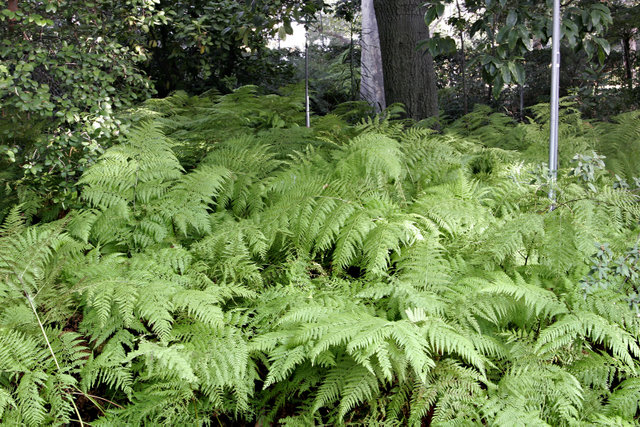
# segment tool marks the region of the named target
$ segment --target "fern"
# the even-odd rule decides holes
[[[503,115],[479,109],[437,133],[418,124],[397,119],[397,106],[350,127],[336,115],[314,118],[311,130],[298,126],[303,117],[298,89],[291,95],[260,95],[256,87],[245,87],[223,96],[213,92],[195,98],[179,92],[164,100],[150,100],[132,113],[119,141],[83,173],[81,206],[54,223],[29,225],[31,208],[25,204],[11,210],[0,229],[0,416],[7,425],[87,424],[96,425],[230,425],[251,423],[297,425],[513,425],[633,424],[637,422],[640,321],[637,316],[637,253],[632,250],[640,214],[637,190],[601,172],[586,181],[568,173],[571,157],[602,146],[605,132],[615,136],[619,147],[635,135],[637,116],[630,114],[611,124],[590,126],[567,104],[563,105],[557,203],[551,211],[545,170],[536,164],[543,159],[548,120],[544,108],[534,108],[528,123],[515,124]],[[626,174],[627,167],[613,158],[608,166]],[[596,276],[605,286],[588,286]]]
[[[638,137],[640,134],[640,126],[638,123],[638,112],[630,112],[618,116],[614,118],[614,123],[602,123],[598,124],[597,128],[599,135],[598,142],[598,151],[602,152],[607,158],[607,165],[613,172],[629,179],[640,176],[640,164],[638,160],[640,152],[640,146],[638,143]]]

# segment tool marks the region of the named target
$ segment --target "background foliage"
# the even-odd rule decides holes
[[[266,48],[269,37],[280,31],[290,34],[292,20],[301,19],[322,7],[322,3],[289,1],[249,2],[172,2],[156,0],[121,0],[81,3],[61,0],[44,2],[20,1],[16,10],[4,9],[0,15],[0,99],[2,103],[0,129],[0,167],[9,186],[4,189],[6,197],[35,206],[49,205],[65,209],[76,204],[78,194],[75,182],[86,166],[91,163],[117,138],[122,121],[116,114],[142,101],[158,91],[162,96],[178,88],[200,93],[206,89],[230,90],[238,85],[250,83],[260,73],[266,86],[273,89],[291,81],[294,73],[291,66],[283,63],[279,54]],[[48,220],[59,214],[38,212]]]
[[[466,98],[469,110],[475,104],[488,104],[496,108],[505,108],[515,117],[523,118],[528,112],[524,109],[545,101],[551,91],[548,67],[550,61],[551,1],[458,1],[445,0],[426,2],[425,21],[436,25],[432,39],[423,46],[440,57],[437,61],[440,65],[441,108],[448,114],[457,117],[466,113],[463,106]],[[638,4],[624,0],[597,2],[587,0],[562,4],[561,96],[571,96],[584,114],[590,117],[608,118],[618,113],[638,107],[637,80],[637,50],[629,48],[637,39]]]
[[[225,94],[242,85],[257,84],[267,93],[275,93],[282,87],[302,80],[304,58],[299,50],[276,49],[274,40],[291,34],[296,22],[305,24],[309,31],[311,66],[311,94],[314,111],[325,115],[342,103],[358,100],[360,72],[359,23],[360,1],[342,0],[329,5],[323,2],[278,1],[172,2],[161,0],[117,0],[90,2],[11,0],[0,15],[0,101],[0,164],[4,215],[11,204],[22,203],[27,214],[46,221],[62,216],[67,209],[79,206],[77,180],[85,168],[119,137],[120,128],[127,125],[120,113],[153,95],[165,96],[179,89],[195,95],[210,90]],[[437,1],[425,5],[426,21],[437,23],[435,36],[424,47],[439,55],[437,60],[442,118],[456,119],[473,109],[475,104],[487,104],[520,120],[532,113],[529,108],[543,101],[549,92],[547,76],[549,27],[546,2],[536,1],[512,3],[497,1]],[[604,2],[575,1],[565,7],[562,91],[587,118],[609,118],[638,105],[637,52],[632,46],[637,36],[638,6],[622,0]],[[370,114],[370,109],[361,104],[362,114]],[[353,111],[355,103],[344,108]]]

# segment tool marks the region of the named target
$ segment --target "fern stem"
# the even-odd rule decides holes
[[[333,200],[340,201],[347,204],[356,204],[358,207],[363,208],[365,208],[360,204],[358,204],[353,201],[344,199],[339,197],[329,196],[316,195],[315,198],[322,198],[329,199]]]
[[[35,316],[41,330],[44,338],[58,370],[61,371],[61,368],[47,336],[32,299],[31,295],[25,291],[25,296],[30,305],[31,308]]]
[[[35,316],[44,338],[48,348],[52,356],[58,371],[62,372],[60,365],[51,345],[43,325],[39,316],[33,300],[21,275],[17,275],[18,280],[19,280],[22,287],[23,292]],[[81,426],[82,427],[85,425],[83,421],[78,408],[73,399],[70,399],[70,403],[71,403],[78,417],[78,420]],[[22,274],[27,271],[25,270]]]
[[[52,356],[56,366],[59,372],[62,372],[59,363],[44,329],[43,325],[37,312],[37,310],[30,295],[26,290],[26,287],[22,277],[18,276],[24,290],[25,296],[35,316],[43,335],[46,342],[48,348]],[[70,403],[71,403],[78,417],[79,422],[81,427],[85,425],[83,421],[78,408],[73,399],[70,399]]]
[[[85,396],[86,397],[91,400],[96,399],[104,401],[119,408],[120,409],[124,409],[124,407],[106,398],[99,396],[83,392],[82,390],[78,390],[77,392],[73,392],[72,394]],[[104,410],[95,402],[93,403],[104,413]]]
[[[196,402],[195,397],[192,397],[192,400],[194,407],[196,422],[196,424],[199,424],[199,418],[197,406],[197,400]]]

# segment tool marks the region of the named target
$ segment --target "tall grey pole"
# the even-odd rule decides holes
[[[306,127],[310,129],[310,110],[309,89],[309,52],[308,35],[308,31],[305,26],[305,101],[306,123]]]
[[[560,0],[554,0],[553,9],[552,55],[551,105],[550,118],[550,134],[549,157],[549,170],[550,180],[549,197],[552,203],[552,210],[556,200],[555,187],[557,177],[558,161],[558,156],[559,94],[560,50],[560,43],[561,33],[560,28],[561,24],[560,7]]]

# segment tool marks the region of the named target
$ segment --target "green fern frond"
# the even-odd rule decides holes
[[[194,383],[198,381],[197,377],[194,373],[191,365],[185,354],[181,351],[185,347],[181,345],[165,346],[146,341],[142,341],[138,346],[138,349],[128,354],[127,360],[132,360],[140,356],[145,356],[145,362],[151,375],[165,376],[170,378],[173,377],[187,383]]]
[[[122,330],[117,332],[104,346],[100,354],[94,357],[90,357],[87,363],[83,369],[82,384],[84,390],[91,390],[96,384],[104,384],[110,388],[116,390],[121,390],[130,398],[133,391],[133,373],[130,367],[126,365],[126,359],[128,351],[134,347],[133,340],[134,336],[126,330]]]
[[[618,358],[633,370],[634,366],[634,358],[640,357],[640,349],[635,338],[618,326],[595,314],[587,312],[578,312],[574,314],[567,314],[558,321],[541,331],[537,346],[537,350],[542,354],[556,351],[560,347],[572,344],[575,340],[588,338],[607,347]]]
[[[17,403],[8,391],[2,387],[0,387],[0,418],[2,418],[4,413],[9,410],[17,408]]]
[[[636,378],[629,378],[622,382],[613,392],[608,399],[606,410],[610,415],[619,415],[626,419],[630,419],[636,417],[640,408],[640,379]]]
[[[497,273],[493,275],[491,283],[479,289],[479,293],[488,293],[498,295],[507,295],[517,301],[521,301],[534,312],[535,316],[546,316],[553,317],[567,312],[567,308],[562,302],[558,301],[556,297],[553,293],[534,284],[527,283],[521,276],[517,275],[512,279],[504,273]]]
[[[47,379],[47,374],[40,370],[33,370],[35,371],[25,372],[18,384],[16,391],[16,397],[20,410],[20,415],[24,423],[30,426],[37,426],[41,425],[45,422],[47,411],[45,407],[46,402],[41,395],[40,390],[44,385]]]
[[[0,226],[0,237],[7,237],[5,236],[20,234],[25,228],[25,219],[21,211],[21,206],[19,205],[11,208],[8,214],[4,218],[2,223]]]

